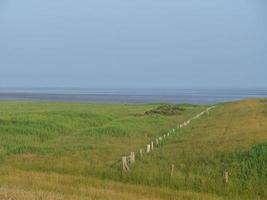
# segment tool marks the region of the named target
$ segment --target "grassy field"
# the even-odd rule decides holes
[[[107,199],[111,200],[124,199],[247,199],[267,199],[267,100],[247,100],[238,102],[219,104],[209,113],[194,121],[188,126],[165,140],[163,145],[143,157],[138,159],[129,172],[121,172],[121,156],[145,147],[146,143],[167,132],[167,131],[204,110],[205,106],[181,105],[172,107],[157,105],[93,104],[26,102],[0,102],[0,199],[12,199],[25,200],[40,199],[45,200],[68,199]],[[226,171],[230,173],[228,184],[224,184],[222,174]],[[175,166],[173,176],[169,176],[171,164]]]

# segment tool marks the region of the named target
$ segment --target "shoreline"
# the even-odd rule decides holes
[[[247,99],[263,98],[267,98],[267,90],[170,90],[107,90],[66,90],[56,91],[52,92],[48,90],[42,90],[38,91],[30,90],[16,90],[18,91],[10,90],[4,90],[4,91],[0,89],[0,101],[25,101],[44,102],[62,102],[69,103],[67,102],[80,103],[89,103],[134,104],[148,104],[161,103],[184,104],[208,105],[212,104],[236,101]]]

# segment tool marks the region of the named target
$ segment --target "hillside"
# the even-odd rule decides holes
[[[238,102],[218,104],[213,110],[194,120],[186,127],[178,129],[178,125],[191,118],[207,108],[206,106],[179,105],[179,106],[162,105],[90,104],[62,103],[0,102],[0,199],[8,199],[12,198],[20,200],[43,199],[47,200],[66,199],[181,199],[267,199],[267,100],[247,100]],[[148,154],[144,153],[142,158],[138,157],[138,152],[141,147],[144,151],[147,143],[174,128],[175,132],[164,140],[161,145]],[[130,171],[122,172],[121,157],[132,151],[136,152],[136,163],[130,166]],[[229,181],[225,184],[223,177],[225,172],[229,172]],[[174,166],[172,174],[170,168]]]

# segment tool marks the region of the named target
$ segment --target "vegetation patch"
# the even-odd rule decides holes
[[[6,150],[4,148],[0,147],[0,164],[3,162],[6,155]]]
[[[7,155],[11,155],[22,154],[29,153],[42,154],[44,155],[48,153],[53,152],[53,150],[52,149],[39,147],[28,145],[20,145],[16,146],[6,145],[5,148],[7,152]]]
[[[230,172],[230,179],[229,188],[231,188],[233,193],[239,190],[240,194],[245,191],[249,191],[253,190],[259,196],[265,196],[267,199],[267,192],[265,188],[267,184],[267,143],[262,143],[264,144],[259,144],[248,150],[219,155],[216,159],[218,161],[216,165],[220,167],[218,171],[218,177],[226,171]]]
[[[104,136],[117,137],[126,136],[127,134],[127,132],[123,129],[119,127],[115,126],[114,126],[110,125],[112,126],[98,127],[94,127],[87,130],[82,134],[86,135],[99,136]]]
[[[177,115],[184,111],[186,109],[178,105],[165,104],[160,106],[155,109],[150,110],[145,112],[145,115],[153,115],[157,114],[162,115]]]

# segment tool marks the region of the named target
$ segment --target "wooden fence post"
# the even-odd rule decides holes
[[[127,163],[127,158],[128,157],[124,156],[122,158],[122,167],[123,171],[128,171],[129,169],[129,167]]]
[[[155,150],[154,149],[154,144],[152,140],[151,145],[151,151]]]
[[[134,164],[135,162],[135,152],[131,152],[130,157],[130,164]]]
[[[147,151],[145,152],[149,153],[150,151],[150,144],[147,144]]]
[[[159,144],[159,140],[157,138],[156,140],[156,146],[160,145]]]
[[[171,167],[171,172],[170,177],[172,177],[174,172],[174,164],[172,164]]]
[[[225,171],[224,174],[223,178],[225,186],[226,184],[227,186],[229,179],[229,172]]]
[[[160,135],[159,139],[159,143],[162,144],[162,137]]]
[[[143,150],[141,148],[139,152],[140,154],[140,158],[144,157],[143,156]]]

